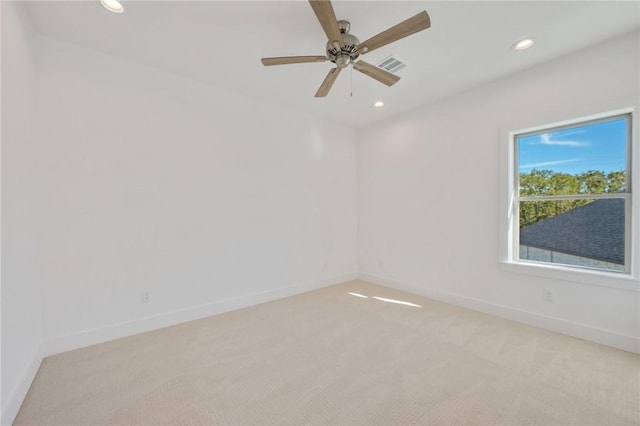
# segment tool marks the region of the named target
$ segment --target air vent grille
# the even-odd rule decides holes
[[[397,58],[393,56],[389,56],[375,65],[391,73],[395,73],[407,65]]]

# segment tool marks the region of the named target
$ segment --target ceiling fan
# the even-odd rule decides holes
[[[266,66],[330,61],[336,64],[336,68],[331,69],[316,93],[314,97],[323,97],[327,95],[342,69],[350,65],[356,70],[388,86],[395,84],[400,78],[393,74],[361,60],[356,62],[357,57],[393,42],[430,27],[430,18],[425,10],[408,19],[376,35],[361,43],[354,35],[350,34],[350,22],[343,20],[337,20],[330,0],[308,0],[328,39],[325,56],[302,56],[261,58],[262,63]]]

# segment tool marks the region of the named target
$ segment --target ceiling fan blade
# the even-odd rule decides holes
[[[399,77],[380,68],[363,61],[358,61],[353,65],[354,69],[388,86],[391,86],[401,79]]]
[[[324,56],[294,56],[292,57],[281,57],[263,58],[261,60],[264,66],[280,65],[301,63],[324,62],[328,59]]]
[[[328,94],[339,74],[342,68],[332,68],[329,72],[318,90],[315,95],[315,97],[324,97]]]
[[[329,41],[339,41],[340,46],[344,46],[341,32],[340,32],[334,10],[330,0],[308,0]]]
[[[425,10],[416,15],[380,33],[361,43],[357,47],[357,49],[360,54],[364,54],[420,31],[424,30],[430,27],[430,19],[428,14]]]

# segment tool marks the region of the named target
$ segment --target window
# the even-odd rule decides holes
[[[514,199],[512,205],[513,231],[512,259],[524,263],[534,263],[630,274],[631,240],[631,113],[624,113],[597,119],[577,121],[561,126],[553,126],[515,133],[513,139]]]

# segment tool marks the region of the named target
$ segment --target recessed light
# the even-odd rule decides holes
[[[378,102],[375,102],[373,106],[376,108],[381,108],[385,105],[384,102],[380,101],[376,101]]]
[[[121,4],[118,0],[100,0],[102,5],[108,10],[115,13],[121,13],[125,10]]]
[[[529,48],[534,45],[536,39],[533,37],[529,37],[519,41],[512,45],[512,50],[519,51],[521,51]]]

